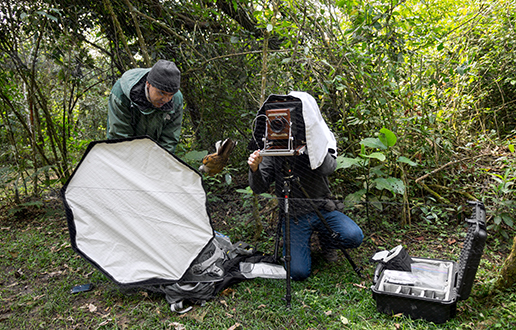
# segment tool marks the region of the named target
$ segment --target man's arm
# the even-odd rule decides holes
[[[274,164],[271,158],[274,157],[266,157],[266,159],[259,154],[259,150],[255,150],[248,158],[248,163],[250,167],[249,174],[249,184],[252,190],[256,193],[261,193],[266,192],[271,183],[274,178]]]
[[[325,157],[324,161],[323,162],[315,171],[324,176],[328,176],[332,174],[336,169],[337,165],[336,159],[333,155],[328,152]]]
[[[134,134],[134,129],[131,123],[131,112],[130,105],[128,106],[112,93],[111,93],[109,97],[108,106],[108,117],[107,138],[112,139],[132,137]]]
[[[183,96],[179,90],[174,96],[171,102],[173,102],[174,106],[172,112],[168,114],[172,118],[166,120],[160,137],[158,142],[166,149],[173,153],[174,153],[176,147],[179,142],[182,128],[183,110]]]

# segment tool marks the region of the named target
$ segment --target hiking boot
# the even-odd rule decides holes
[[[325,249],[323,248],[321,252],[323,257],[326,262],[331,263],[338,261],[339,257],[337,252],[339,251],[336,249]]]

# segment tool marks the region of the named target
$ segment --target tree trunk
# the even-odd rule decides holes
[[[503,290],[510,287],[516,283],[516,237],[515,235],[513,242],[512,248],[510,253],[508,257],[505,261],[503,265],[498,278],[495,284],[495,288]]]

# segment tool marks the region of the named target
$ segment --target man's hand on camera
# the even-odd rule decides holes
[[[260,154],[259,155],[260,150],[256,150],[251,154],[250,155],[248,159],[248,163],[252,172],[256,172],[258,169],[260,163],[262,162],[263,158]]]

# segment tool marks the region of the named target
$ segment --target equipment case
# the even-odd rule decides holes
[[[373,297],[376,302],[378,312],[393,315],[402,313],[415,319],[423,319],[436,323],[444,323],[455,316],[457,301],[467,299],[470,294],[487,236],[485,225],[485,209],[483,204],[479,202],[468,202],[473,208],[472,217],[467,219],[468,231],[458,263],[453,261],[447,260],[411,257],[411,264],[426,267],[433,272],[438,268],[443,282],[422,281],[410,280],[415,278],[413,272],[393,272],[385,267],[385,263],[379,263],[376,269],[371,289]],[[393,274],[406,274],[407,281],[399,280],[393,280]],[[445,285],[435,285],[441,283]]]

